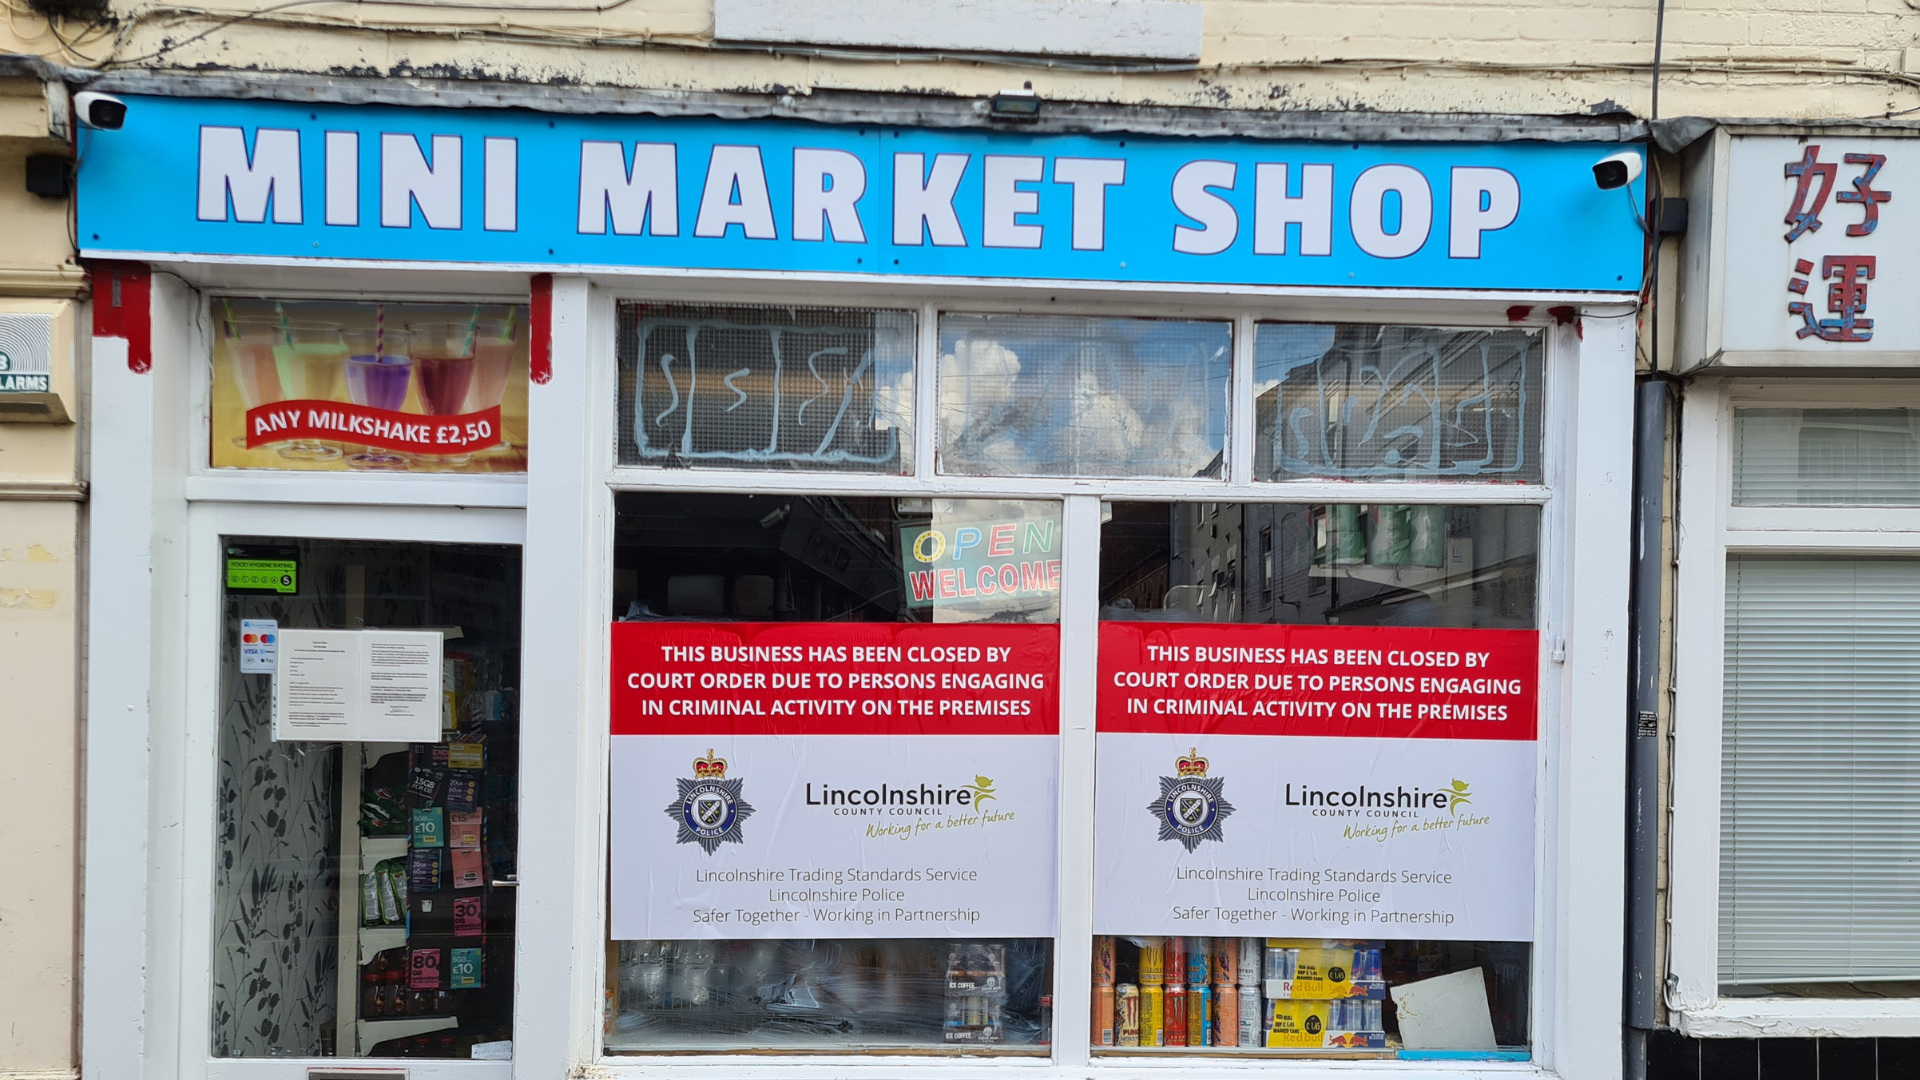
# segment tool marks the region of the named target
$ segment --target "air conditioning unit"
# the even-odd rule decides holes
[[[33,304],[43,310],[20,310],[13,303],[0,308],[0,422],[71,423],[73,418],[68,403],[72,390],[72,366],[68,347],[56,351],[56,322],[63,331],[71,320],[71,304]],[[60,339],[71,335],[61,332]]]

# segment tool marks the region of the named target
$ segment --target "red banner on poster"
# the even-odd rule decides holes
[[[289,440],[328,440],[428,455],[456,455],[489,448],[501,444],[501,409],[497,406],[476,413],[453,415],[423,415],[371,408],[350,403],[313,400],[291,400],[258,406],[245,412],[247,449],[252,449]]]
[[[1536,738],[1539,634],[1523,630],[1228,624],[1166,624],[1109,622],[1101,624],[1097,728],[1102,732],[1527,740]]]
[[[1058,735],[1059,630],[1056,625],[1011,625],[884,623],[750,623],[624,622],[612,624],[611,732],[615,735],[833,735],[880,734],[975,735]]]

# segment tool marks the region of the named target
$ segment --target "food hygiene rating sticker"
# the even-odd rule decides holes
[[[1197,748],[1190,748],[1188,755],[1176,758],[1176,777],[1159,777],[1161,790],[1159,797],[1146,807],[1159,823],[1159,841],[1179,840],[1190,853],[1204,840],[1223,841],[1222,821],[1235,810],[1222,796],[1224,778],[1207,778],[1209,761],[1197,754]]]
[[[711,856],[722,842],[743,843],[741,824],[755,809],[741,797],[743,778],[726,779],[727,761],[715,758],[711,748],[704,757],[693,759],[693,779],[676,778],[678,792],[675,800],[665,808],[665,813],[676,821],[678,827],[677,844],[697,843]]]

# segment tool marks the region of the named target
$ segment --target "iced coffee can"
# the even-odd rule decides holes
[[[1094,937],[1092,983],[1096,986],[1112,986],[1115,981],[1115,947],[1114,938],[1109,935],[1100,935]]]
[[[1091,1043],[1096,1046],[1114,1046],[1116,1037],[1115,1025],[1116,1019],[1116,991],[1113,985],[1094,985],[1093,990]]]
[[[1237,987],[1232,985],[1223,985],[1215,988],[1213,1004],[1216,1019],[1214,1045],[1225,1047],[1238,1046],[1238,1035],[1239,997]]]
[[[1115,1006],[1113,1022],[1117,1046],[1139,1046],[1141,1026],[1141,996],[1139,987],[1133,984],[1119,984],[1114,989]]]

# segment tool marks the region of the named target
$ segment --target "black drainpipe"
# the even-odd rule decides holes
[[[1670,401],[1668,381],[1656,374],[1637,385],[1632,536],[1629,606],[1630,692],[1627,731],[1628,838],[1625,943],[1624,1080],[1646,1080],[1648,1039],[1654,1026],[1662,979],[1656,967],[1659,739],[1658,726],[1663,570],[1663,507],[1666,435]]]

